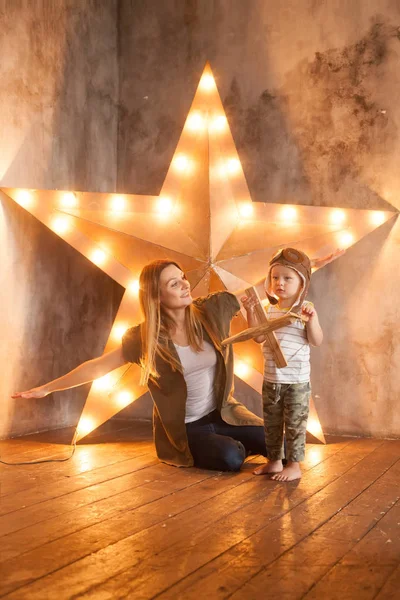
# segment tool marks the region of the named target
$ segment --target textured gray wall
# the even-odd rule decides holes
[[[396,0],[275,0],[201,0],[150,2],[143,0],[120,2],[120,92],[121,115],[118,143],[118,189],[154,194],[159,192],[206,60],[210,61],[240,156],[253,200],[376,209],[400,208],[398,190],[400,186],[400,104],[400,2]],[[311,294],[318,308],[325,333],[325,344],[313,353],[313,388],[325,431],[363,435],[400,436],[399,390],[400,310],[395,293],[400,287],[399,257],[400,221],[381,227],[340,259],[315,275]],[[250,402],[254,398],[240,386],[238,397]],[[145,414],[143,405],[129,409],[132,414]]]
[[[118,2],[61,1],[50,11],[14,2],[15,11],[1,12],[1,65],[0,118],[3,132],[0,171],[3,185],[89,189],[157,194],[163,182],[206,59],[210,60],[249,185],[253,200],[382,209],[393,206],[399,209],[400,98],[400,0],[278,0],[122,0]],[[325,344],[313,353],[313,387],[325,431],[363,435],[400,436],[398,357],[400,353],[398,304],[400,221],[381,227],[340,259],[315,275],[311,289],[325,332]],[[31,283],[29,298],[34,297],[37,316],[49,306],[37,283]],[[111,298],[119,291],[112,288],[105,303],[98,306],[105,317],[97,331],[106,334]],[[55,411],[53,427],[77,416],[80,399],[71,399],[68,419]],[[133,416],[149,415],[149,403],[140,401],[124,413]],[[21,290],[30,272],[28,261],[21,271]],[[12,369],[19,375],[21,357],[15,357]],[[94,292],[96,281],[86,284]],[[13,239],[18,239],[17,219]],[[88,355],[96,348],[86,345]]]
[[[116,187],[117,119],[118,89],[116,3],[70,0],[24,2],[16,1],[0,3],[0,133],[0,185],[32,188],[108,190]],[[78,253],[68,247],[51,232],[12,202],[0,198],[0,328],[1,332],[0,361],[2,372],[0,383],[0,437],[73,424],[77,422],[85,398],[85,390],[71,390],[40,401],[10,400],[10,392],[39,384],[58,376],[85,360],[102,353],[123,290]]]

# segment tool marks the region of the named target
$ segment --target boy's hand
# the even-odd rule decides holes
[[[306,316],[308,316],[310,322],[313,318],[317,317],[317,313],[314,307],[310,304],[311,305],[307,305],[302,308],[302,314]]]

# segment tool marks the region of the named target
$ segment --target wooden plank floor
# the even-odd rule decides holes
[[[139,599],[240,599],[289,598],[357,600],[372,599],[386,600],[400,598],[400,440],[389,441],[366,439],[330,438],[327,445],[308,445],[302,481],[285,484],[252,475],[252,469],[264,459],[253,456],[240,473],[234,474],[171,467],[157,461],[148,424],[115,422],[106,425],[77,447],[75,455],[68,462],[23,466],[0,466],[0,597],[9,599],[56,600],[79,598],[102,600],[126,598]],[[69,456],[72,430],[63,430],[0,442],[1,459],[17,462]]]

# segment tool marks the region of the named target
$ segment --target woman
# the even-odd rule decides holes
[[[145,266],[141,272],[139,298],[144,320],[141,324],[128,330],[125,334],[120,347],[96,359],[85,362],[63,377],[28,391],[14,394],[13,398],[41,398],[53,392],[70,388],[92,381],[129,362],[139,363],[142,368],[141,384],[148,386],[154,402],[154,438],[157,454],[160,460],[176,466],[191,466],[228,471],[238,471],[248,454],[266,454],[266,450],[262,420],[232,398],[233,380],[233,351],[231,346],[221,348],[221,341],[229,335],[230,321],[240,308],[237,298],[229,292],[219,292],[193,301],[188,280],[177,263],[167,260],[157,260]]]

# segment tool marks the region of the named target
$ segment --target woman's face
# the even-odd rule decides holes
[[[160,302],[165,308],[172,309],[176,309],[185,308],[192,303],[192,298],[190,292],[190,285],[184,273],[175,265],[171,264],[166,267],[160,274]]]

